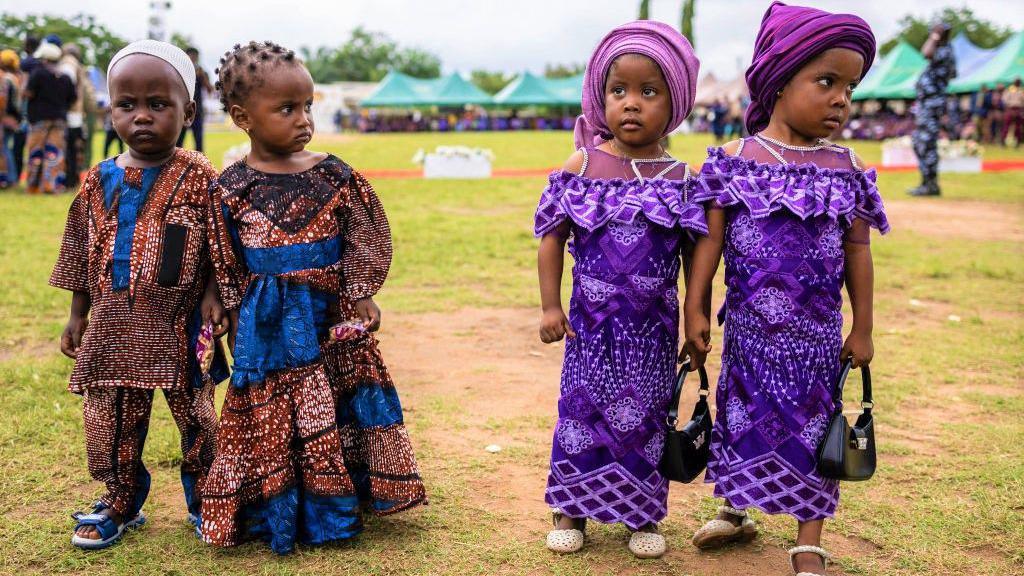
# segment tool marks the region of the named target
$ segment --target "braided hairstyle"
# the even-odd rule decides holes
[[[220,67],[214,71],[218,78],[214,86],[218,90],[223,110],[227,112],[232,104],[240,104],[251,90],[259,87],[263,81],[263,75],[272,67],[283,64],[296,64],[301,62],[296,56],[295,52],[270,41],[259,42],[251,41],[246,45],[235,44],[232,50],[227,51],[220,60]]]

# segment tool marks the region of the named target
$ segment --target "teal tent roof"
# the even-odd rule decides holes
[[[953,93],[973,92],[979,90],[982,85],[994,86],[999,83],[1008,84],[1012,82],[1017,78],[1024,78],[1024,30],[1012,36],[999,47],[989,60],[969,75],[962,78],[957,78],[950,84],[949,91]]]
[[[469,104],[478,105],[492,104],[492,97],[482,90],[455,72],[447,77],[440,79],[435,87],[435,91],[433,96],[435,105],[444,106],[456,106]]]
[[[442,78],[428,79],[420,79],[395,71],[390,71],[371,94],[359,104],[364,107],[392,107],[461,106],[469,104],[492,104],[491,97],[474,85],[455,73]]]
[[[529,72],[524,72],[498,93],[494,98],[495,104],[509,106],[526,106],[531,105],[564,106],[579,105],[581,100],[583,75],[556,79],[550,79],[537,76]]]
[[[965,33],[960,33],[950,42],[956,62],[957,73],[957,77],[964,78],[970,75],[990,60],[996,53],[999,49],[983,49],[977,46],[970,41]]]
[[[912,46],[904,41],[900,41],[881,61],[876,64],[858,86],[853,96],[853,100],[880,99],[907,99],[915,97],[915,82],[927,65],[927,60]]]

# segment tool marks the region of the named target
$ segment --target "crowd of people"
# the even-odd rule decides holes
[[[26,36],[21,49],[7,48],[0,50],[0,140],[0,188],[6,188],[23,180],[29,194],[53,194],[78,189],[82,171],[92,164],[91,145],[95,120],[101,120],[104,135],[103,156],[109,157],[112,149],[119,153],[124,151],[124,144],[111,123],[110,107],[105,94],[97,92],[83,60],[81,46],[64,41],[54,33],[44,37]],[[214,89],[207,75],[198,64],[199,51],[191,47],[186,52],[196,66],[197,74],[195,90],[197,95],[214,94]],[[195,121],[181,133],[177,144],[182,145],[188,130],[192,130],[196,150],[203,151],[203,107],[198,106]]]
[[[983,85],[980,91],[974,94],[970,101],[969,120],[961,123],[961,136],[975,139],[982,143],[1006,145],[1008,138],[1012,133],[1016,146],[1020,146],[1021,141],[1024,137],[1024,89],[1021,84],[1021,79],[1017,78],[1009,87],[1000,84],[991,89]]]
[[[426,114],[420,111],[393,113],[383,113],[377,110],[367,109],[358,110],[346,115],[339,111],[335,114],[334,122],[336,131],[354,130],[362,133],[387,132],[440,132],[544,130],[572,130],[576,116],[568,113],[522,116],[515,110],[497,114],[480,107],[473,107],[466,110]]]
[[[32,36],[26,37],[21,53],[10,48],[0,51],[0,101],[3,117],[1,125],[3,150],[0,156],[0,187],[9,187],[24,178],[28,193],[56,193],[79,186],[78,172],[89,163],[87,140],[86,115],[96,113],[96,98],[85,68],[80,47],[72,43],[64,44],[59,36],[51,34],[41,40]]]

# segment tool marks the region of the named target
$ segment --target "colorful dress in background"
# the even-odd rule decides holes
[[[839,482],[821,477],[816,470],[816,450],[839,398],[833,396],[842,344],[842,289],[844,282],[844,246],[850,224],[857,218],[886,233],[889,227],[875,182],[875,170],[861,171],[849,149],[829,144],[803,148],[783,147],[755,136],[744,140],[737,156],[729,156],[721,149],[712,149],[698,179],[696,201],[727,210],[724,248],[726,300],[718,319],[725,322],[721,375],[716,394],[717,413],[712,435],[711,454],[705,481],[715,483],[715,495],[726,499],[735,509],[754,507],[771,514],[786,513],[804,522],[833,516],[839,498]]]
[[[330,155],[311,169],[297,174],[272,174],[256,171],[240,161],[225,169],[219,181],[224,190],[225,212],[238,256],[234,282],[244,294],[240,308],[232,380],[223,406],[217,456],[203,489],[202,537],[209,543],[227,547],[252,538],[267,541],[276,553],[289,553],[298,541],[314,545],[353,537],[362,530],[360,505],[379,515],[395,513],[426,502],[426,495],[406,429],[399,398],[372,334],[364,333],[350,340],[330,341],[327,329],[340,321],[356,318],[354,301],[375,295],[386,278],[391,259],[391,236],[384,210],[368,182],[339,159]]]
[[[535,235],[543,236],[568,221],[572,234],[569,249],[574,261],[569,320],[577,336],[566,340],[556,424],[545,502],[568,517],[593,519],[607,523],[622,523],[633,530],[661,521],[667,513],[668,480],[657,470],[664,446],[665,419],[673,389],[678,352],[679,282],[681,255],[692,233],[707,234],[702,206],[692,203],[692,181],[684,165],[674,160],[636,161],[636,173],[630,161],[593,148],[584,150],[586,160],[581,175],[559,172],[552,174],[540,200],[535,219]]]
[[[31,194],[63,192],[65,184],[66,115],[76,96],[76,91],[71,79],[48,64],[41,64],[32,70],[25,89],[31,96],[28,100],[27,111],[29,126],[29,132],[27,137],[28,163],[26,170],[26,191]]]

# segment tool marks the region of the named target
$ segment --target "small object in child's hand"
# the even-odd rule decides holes
[[[197,340],[196,349],[196,354],[198,363],[198,367],[201,374],[208,374],[211,367],[214,356],[215,344],[214,331],[212,323],[205,323],[200,328]]]
[[[490,453],[497,453],[501,451],[501,447],[500,446],[495,444],[492,444],[485,447],[485,450]]]
[[[367,331],[361,321],[353,320],[337,324],[329,328],[329,342],[352,340]]]

